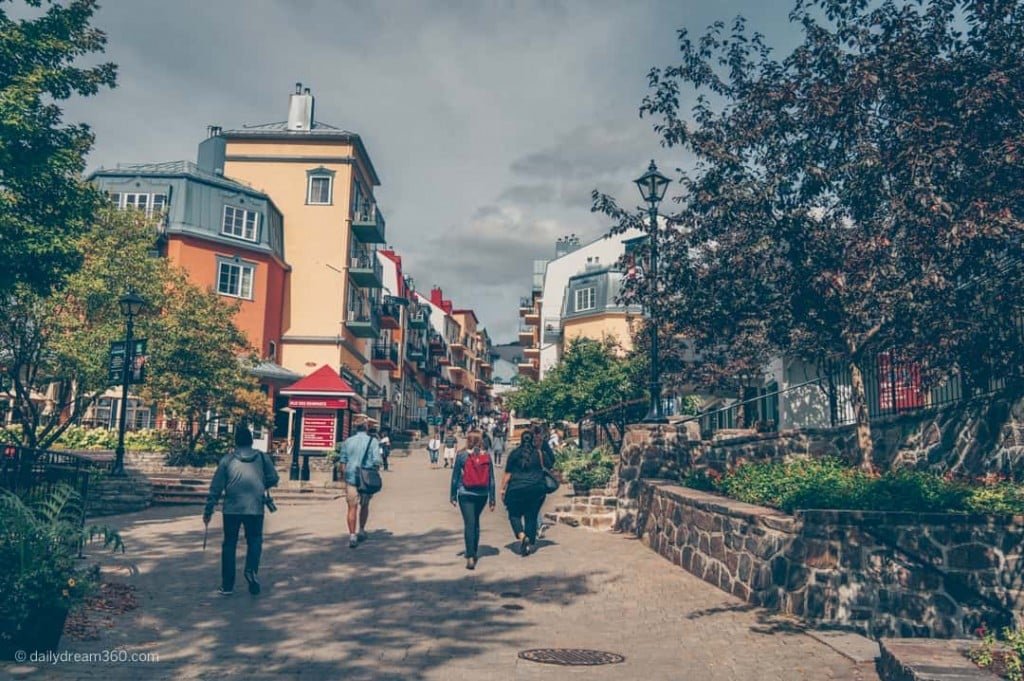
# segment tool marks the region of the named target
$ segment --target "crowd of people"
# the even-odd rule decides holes
[[[562,446],[560,434],[538,421],[533,421],[503,462],[508,440],[508,421],[485,417],[476,422],[461,422],[449,419],[430,437],[426,448],[430,468],[451,468],[449,502],[460,511],[463,522],[466,568],[474,570],[478,559],[481,516],[485,508],[495,511],[499,498],[504,505],[521,557],[533,553],[544,530],[542,508],[548,492],[546,480],[555,461],[555,452]],[[202,522],[208,526],[215,508],[223,496],[223,526],[221,595],[233,594],[236,570],[236,553],[240,530],[244,528],[247,547],[244,575],[251,594],[261,593],[258,575],[262,546],[264,510],[276,510],[268,491],[280,481],[270,456],[252,448],[252,433],[243,426],[235,430],[235,450],[222,459],[212,480]],[[377,490],[366,479],[366,471],[389,470],[390,434],[358,421],[352,434],[338,445],[337,469],[345,483],[346,515],[349,548],[356,548],[366,539],[371,501]],[[503,468],[500,478],[494,469]]]

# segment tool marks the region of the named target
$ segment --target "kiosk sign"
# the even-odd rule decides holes
[[[337,415],[335,411],[310,410],[304,410],[302,414],[300,445],[300,450],[329,451],[334,450],[337,422]]]

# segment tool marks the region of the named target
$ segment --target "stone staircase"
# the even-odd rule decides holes
[[[544,513],[545,519],[553,522],[565,524],[574,527],[583,527],[591,529],[604,531],[612,529],[616,520],[617,497],[606,490],[592,490],[591,496],[577,496],[567,495],[561,496],[552,510]],[[556,497],[561,493],[556,492]]]

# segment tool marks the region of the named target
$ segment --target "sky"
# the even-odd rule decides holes
[[[754,28],[771,37],[796,34],[785,18],[791,4],[748,0],[620,0],[376,0],[102,0],[93,24],[109,37],[104,59],[119,64],[118,88],[65,102],[65,121],[90,124],[97,138],[88,160],[89,171],[122,163],[192,160],[209,124],[228,128],[284,120],[294,83],[301,82],[316,96],[316,119],[360,134],[382,182],[374,194],[387,220],[387,238],[422,293],[438,284],[458,308],[473,308],[495,344],[516,340],[519,298],[530,293],[533,260],[552,258],[557,238],[574,233],[585,243],[604,235],[611,226],[607,218],[590,212],[592,189],[611,194],[626,206],[640,205],[640,196],[633,182],[654,159],[664,174],[675,177],[684,157],[679,150],[661,148],[651,119],[638,117],[650,67],[672,65],[678,53],[677,29],[699,36],[710,23],[743,14]]]

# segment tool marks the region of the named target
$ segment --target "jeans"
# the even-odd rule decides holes
[[[428,450],[429,457],[430,459],[430,463],[435,464],[438,462],[439,450]]]
[[[264,514],[255,515],[223,514],[224,537],[222,547],[222,588],[228,591],[233,590],[236,576],[236,551],[240,528],[244,524],[247,547],[245,563],[245,571],[254,573],[258,572],[262,550]]]
[[[536,544],[538,525],[538,518],[540,510],[546,497],[546,493],[529,489],[523,490],[511,490],[506,491],[506,504],[512,529],[517,538],[520,533],[524,533],[531,544]]]
[[[476,558],[479,546],[480,526],[480,516],[488,500],[488,496],[481,496],[465,494],[461,494],[457,497],[464,524],[465,558]]]

